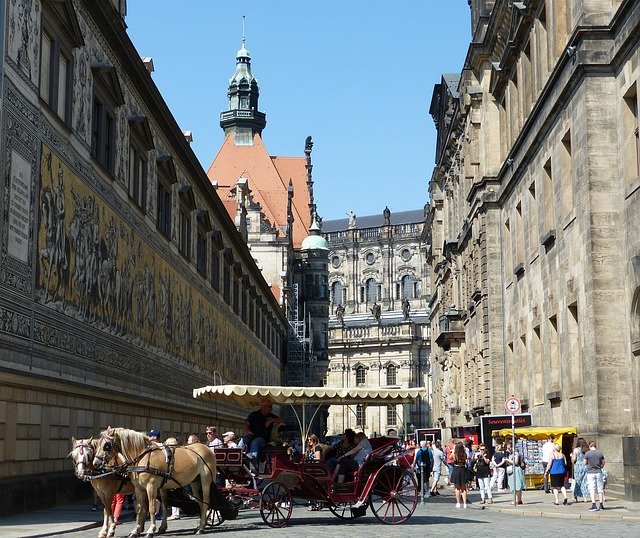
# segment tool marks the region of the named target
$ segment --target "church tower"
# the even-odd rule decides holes
[[[233,134],[235,145],[253,145],[254,135],[261,133],[266,124],[266,114],[258,111],[259,90],[257,80],[251,73],[250,56],[249,52],[245,47],[245,39],[243,34],[241,49],[237,53],[236,70],[229,82],[228,94],[229,102],[228,110],[221,112],[220,123],[226,135]]]

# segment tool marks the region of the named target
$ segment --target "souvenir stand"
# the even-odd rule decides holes
[[[577,427],[539,427],[529,426],[515,429],[517,451],[522,455],[526,463],[525,476],[526,489],[535,489],[543,484],[543,476],[544,470],[541,462],[542,446],[551,435],[555,438],[555,442],[560,444],[570,466],[570,456],[574,438],[577,433]],[[512,428],[506,428],[492,432],[493,438],[502,438],[507,442],[511,440]]]

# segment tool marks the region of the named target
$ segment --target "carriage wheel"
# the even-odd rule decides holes
[[[213,527],[221,525],[225,521],[225,517],[224,517],[219,509],[210,509],[207,514],[207,524]]]
[[[329,504],[328,507],[332,514],[341,519],[353,519],[361,515],[353,512],[352,508],[355,503],[351,501],[348,502],[340,503],[333,505]]]
[[[262,491],[260,503],[260,510],[261,516],[264,522],[271,527],[277,528],[285,526],[288,522],[291,516],[293,505],[291,495],[286,486],[277,482],[271,482]]]
[[[410,472],[399,467],[387,467],[378,474],[372,487],[369,499],[369,503],[376,518],[383,523],[392,525],[402,523],[408,519],[414,512],[418,501],[418,490],[414,475]]]

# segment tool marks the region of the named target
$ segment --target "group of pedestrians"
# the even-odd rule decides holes
[[[497,444],[491,457],[485,443],[477,445],[472,443],[471,439],[464,441],[451,439],[443,449],[440,442],[421,441],[420,448],[414,452],[413,466],[417,473],[419,486],[424,493],[424,498],[434,495],[439,495],[438,489],[443,465],[447,465],[448,471],[445,484],[455,488],[456,508],[466,508],[468,503],[468,490],[477,488],[480,494],[480,504],[493,504],[493,490],[504,492],[507,486],[515,494],[513,504],[522,504],[522,492],[525,488],[525,464],[523,456],[513,451],[509,442],[504,448],[502,444]]]

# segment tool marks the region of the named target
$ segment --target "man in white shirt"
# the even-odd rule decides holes
[[[542,464],[544,472],[544,477],[543,484],[545,493],[550,493],[549,476],[546,472],[548,466],[552,456],[554,450],[555,438],[551,435],[548,440],[543,444],[542,449],[541,459],[540,460]]]
[[[223,444],[222,440],[218,437],[216,428],[212,426],[208,426],[206,429],[207,446],[212,450],[216,448],[223,448]]]

